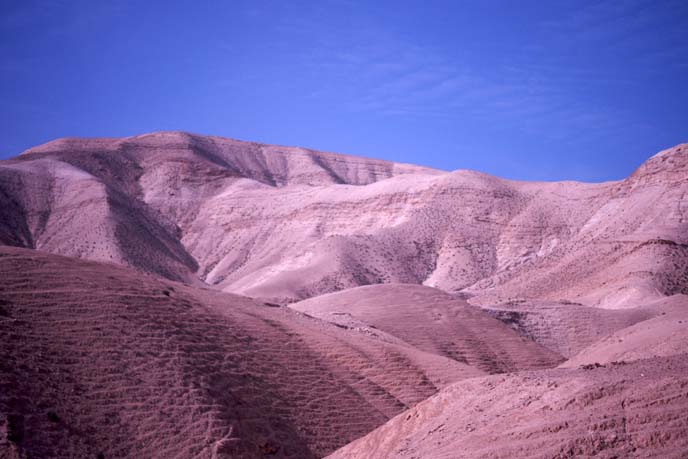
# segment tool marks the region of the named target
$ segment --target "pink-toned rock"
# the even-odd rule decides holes
[[[688,408],[688,356],[684,354],[669,358],[657,358],[623,365],[592,366],[575,370],[553,370],[476,378],[457,383],[396,417],[379,428],[330,455],[327,459],[465,459],[635,458],[682,459],[688,450],[688,424],[685,413]]]
[[[118,139],[58,139],[0,163],[0,457],[282,457],[315,458],[335,451],[332,458],[684,457],[688,446],[686,415],[688,252],[688,145],[680,145],[653,156],[625,180],[598,184],[516,182],[462,170],[452,172],[291,147],[282,147],[176,132],[163,132]]]
[[[360,327],[384,332],[419,349],[450,358],[479,368],[489,373],[500,373],[525,369],[550,368],[562,360],[561,356],[522,336],[498,320],[491,317],[482,310],[436,289],[424,286],[408,284],[386,284],[359,287],[311,298],[291,305],[294,309],[343,326]]]
[[[652,318],[621,329],[593,343],[562,364],[561,367],[575,367],[597,363],[605,364],[613,362],[625,362],[662,356],[669,356],[683,354],[688,354],[688,295],[677,295],[648,305],[646,309],[653,314]]]
[[[0,162],[0,187],[4,201],[0,237],[5,244],[24,246],[82,258],[111,261],[186,282],[201,281],[220,289],[285,303],[370,283],[413,283],[474,294],[474,304],[491,305],[520,298],[573,301],[596,307],[625,308],[675,293],[688,293],[686,173],[688,148],[683,144],[654,156],[626,180],[601,184],[512,182],[469,171],[443,172],[425,168],[290,147],[281,147],[173,132],[165,132],[120,139],[61,139],[29,150],[16,159]]]
[[[72,458],[121,457],[167,458],[171,457],[318,458],[364,434],[455,381],[485,374],[480,369],[400,343],[390,342],[357,330],[341,328],[285,308],[262,304],[243,297],[167,281],[118,266],[67,258],[24,249],[0,247],[0,452],[0,457]]]

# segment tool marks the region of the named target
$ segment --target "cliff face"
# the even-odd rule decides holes
[[[0,240],[5,243],[90,259],[112,261],[187,282],[202,281],[223,290],[282,301],[292,301],[363,284],[399,282],[423,284],[449,291],[467,290],[478,304],[494,304],[517,298],[566,299],[594,306],[624,307],[667,294],[688,292],[686,194],[688,146],[679,146],[654,156],[625,181],[600,184],[513,182],[470,171],[443,172],[421,167],[320,152],[172,132],[119,139],[62,139],[31,149],[15,159],[0,162],[0,194],[3,198]]]

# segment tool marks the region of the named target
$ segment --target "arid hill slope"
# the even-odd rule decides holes
[[[287,308],[265,305],[234,295],[189,287],[113,265],[78,260],[25,249],[0,247],[0,455],[4,458],[63,458],[106,457],[318,458],[360,436],[454,381],[484,374],[481,370],[399,343],[313,319]]]
[[[639,458],[684,459],[688,450],[688,419],[685,414],[688,407],[688,356],[684,354],[678,356],[637,361],[629,364],[571,370],[549,370],[471,379],[454,384],[408,411],[399,415],[381,427],[330,455],[327,459],[400,459],[405,458],[462,459]]]
[[[522,335],[565,357],[571,357],[590,345],[615,332],[651,318],[660,313],[654,308],[639,307],[622,309],[606,309],[584,306],[578,303],[528,300],[530,301],[517,301],[491,306],[485,309],[489,314],[505,323]]]
[[[668,356],[682,354],[688,354],[688,295],[677,295],[646,306],[647,310],[655,316],[625,328],[620,329],[585,348],[560,366],[565,367],[575,367],[597,363],[604,364],[616,361],[631,361],[649,358],[657,356]]]
[[[422,350],[447,357],[479,368],[489,373],[500,373],[526,369],[551,368],[562,360],[561,356],[522,336],[498,320],[491,317],[478,307],[472,306],[437,289],[411,284],[384,284],[359,287],[319,296],[293,304],[292,308],[310,315],[342,325],[350,324],[380,330]]]
[[[442,172],[425,168],[287,147],[276,147],[176,132],[165,132],[120,139],[62,139],[31,149],[15,159],[0,162],[0,242],[89,259],[112,261],[189,283],[196,279],[223,290],[288,303],[320,294],[372,283],[416,283],[451,291],[470,291],[474,304],[489,305],[522,298],[575,301],[592,307],[623,308],[676,293],[688,293],[688,179],[688,146],[681,145],[653,156],[626,180],[601,184],[513,182],[470,171]]]
[[[688,448],[686,322],[688,283],[688,144],[655,154],[625,180],[598,184],[515,182],[465,170],[451,172],[290,147],[278,147],[178,132],[163,132],[119,139],[60,139],[34,148],[0,165],[0,457],[156,457],[317,458],[335,451],[333,458],[628,457],[680,457]]]

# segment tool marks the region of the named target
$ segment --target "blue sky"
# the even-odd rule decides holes
[[[448,170],[467,168],[515,179],[597,181],[623,178],[654,152],[688,140],[688,0],[567,1],[356,1],[352,0],[286,1],[16,1],[0,0],[0,157],[10,157],[33,145],[63,136],[124,136],[159,130],[180,130],[422,164]]]

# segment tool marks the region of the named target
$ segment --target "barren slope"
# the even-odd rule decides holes
[[[15,231],[0,229],[0,235],[6,234],[2,241],[6,244],[43,250],[67,256],[118,263],[161,275],[168,278],[192,283],[196,280],[194,273],[198,266],[179,241],[180,229],[172,222],[164,218],[154,210],[117,188],[108,185],[107,181],[71,164],[51,158],[41,160],[0,162],[0,195],[3,199],[0,214],[2,221],[0,228],[15,227]],[[137,174],[137,169],[130,164],[120,164],[116,169],[118,174]]]
[[[395,418],[376,430],[330,455],[328,459],[397,459],[406,458],[447,459],[596,458],[631,458],[683,459],[688,451],[688,390],[688,356],[684,355],[646,360],[624,365],[615,365],[587,370],[553,370],[471,379],[457,383]]]
[[[584,306],[578,303],[528,300],[522,300],[492,306],[485,308],[486,312],[503,322],[524,336],[528,337],[547,348],[567,357],[573,356],[588,346],[617,331],[648,319],[659,313],[655,310],[641,307],[625,309],[606,309]]]
[[[376,329],[390,334],[417,348],[453,359],[479,368],[490,373],[552,367],[562,360],[561,356],[521,336],[499,321],[489,316],[479,308],[470,305],[439,290],[424,286],[405,284],[389,284],[358,287],[305,300],[291,305],[294,309],[325,320],[344,325],[351,323]]]
[[[471,288],[485,293],[480,301],[485,304],[510,297],[520,297],[575,300],[584,304],[615,308],[634,307],[663,296],[686,292],[688,284],[688,145],[684,144],[656,154],[643,164],[626,180],[609,184],[582,226],[568,228],[574,232],[568,240],[560,241],[548,257],[536,258],[527,268],[497,274],[491,278],[478,283]],[[574,207],[563,205],[566,212],[577,212]],[[575,194],[567,193],[568,198],[576,199]],[[496,286],[494,293],[488,290]]]
[[[438,389],[461,378],[482,375],[480,371],[443,357],[310,318],[287,308],[272,307],[241,297],[165,281],[117,266],[71,259],[28,250],[4,247],[0,249],[0,417],[0,457],[152,457],[167,458],[213,457],[252,458],[272,457],[317,458],[373,429],[394,415],[435,393]]]
[[[649,319],[619,330],[612,334],[592,344],[562,364],[562,367],[575,367],[597,363],[604,364],[616,361],[630,361],[649,358],[655,356],[669,356],[679,354],[688,353],[688,297],[684,295],[677,295],[647,306],[656,315]]]
[[[165,132],[120,139],[59,139],[0,163],[0,410],[0,457],[319,457],[367,433],[421,400],[428,400],[336,453],[335,457],[676,457],[688,449],[686,327],[688,278],[688,146],[680,145],[653,156],[626,180],[599,184],[515,182],[470,171],[445,172],[384,161],[175,132]],[[552,367],[562,356],[571,357],[562,369],[486,377],[485,373]],[[620,361],[635,362],[584,370],[579,365]],[[217,290],[254,296],[256,301]],[[135,269],[77,259],[111,262]],[[291,309],[273,303],[295,303]]]
[[[286,147],[279,147],[173,132],[118,139],[63,139],[39,146],[12,160],[0,162],[0,238],[6,244],[26,246],[89,259],[106,259],[187,282],[192,275],[220,289],[287,303],[329,292],[372,283],[417,283],[452,291],[469,290],[476,304],[491,305],[522,298],[575,301],[590,306],[625,308],[667,295],[688,292],[688,198],[688,147],[681,145],[652,157],[627,180],[602,184],[513,182],[470,171],[441,172],[419,167]],[[93,222],[84,240],[75,236],[86,221]]]

